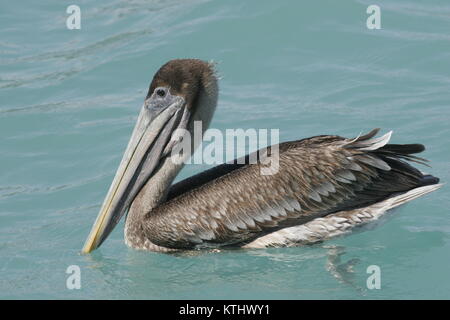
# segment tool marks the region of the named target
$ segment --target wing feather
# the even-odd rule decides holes
[[[246,165],[239,164],[225,164],[188,179],[174,186],[166,202],[149,213],[144,223],[144,230],[150,241],[158,245],[171,248],[190,248],[199,244],[229,245],[239,243],[245,243],[281,228],[299,225],[334,212],[353,209],[378,202],[397,192],[405,191],[417,186],[423,175],[403,160],[415,160],[410,154],[422,149],[417,145],[401,147],[388,144],[392,131],[378,138],[373,138],[379,131],[376,129],[365,135],[352,139],[347,139],[336,136],[319,136],[297,141],[283,143],[279,145],[279,172],[273,175],[261,175],[262,163]]]

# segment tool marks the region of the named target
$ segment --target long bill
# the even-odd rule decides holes
[[[82,250],[82,253],[88,253],[100,246],[108,236],[120,220],[131,204],[135,197],[151,176],[160,161],[164,150],[170,140],[172,133],[180,123],[180,120],[186,111],[184,99],[172,96],[175,98],[165,102],[165,106],[158,103],[156,107],[152,101],[144,103],[131,137],[121,162],[97,217]]]

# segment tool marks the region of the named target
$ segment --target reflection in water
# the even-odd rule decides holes
[[[326,268],[329,273],[340,282],[351,286],[355,288],[358,292],[363,293],[364,289],[355,283],[355,275],[354,266],[361,261],[358,259],[351,259],[345,262],[341,261],[341,257],[346,253],[345,247],[341,246],[324,246],[325,249],[327,249],[327,257]]]

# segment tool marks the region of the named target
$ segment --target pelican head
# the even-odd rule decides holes
[[[170,61],[161,67],[154,76],[122,160],[117,171],[101,208],[83,248],[81,253],[88,253],[100,246],[117,224],[133,202],[136,196],[162,166],[164,161],[171,156],[171,151],[179,140],[173,134],[176,129],[184,129],[192,133],[194,121],[202,121],[202,128],[206,129],[212,117],[217,101],[217,81],[212,64],[196,59],[178,59]]]

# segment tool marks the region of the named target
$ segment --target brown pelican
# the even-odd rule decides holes
[[[154,76],[122,160],[96,220],[82,251],[86,254],[100,246],[127,211],[124,236],[126,244],[132,248],[163,252],[210,247],[233,247],[256,248],[314,243],[347,232],[355,226],[376,219],[388,210],[439,188],[439,178],[421,173],[406,161],[423,163],[427,160],[412,155],[425,150],[422,144],[388,144],[392,132],[377,138],[378,129],[352,139],[331,135],[324,135],[279,144],[277,156],[279,163],[278,172],[272,175],[261,175],[262,160],[252,164],[226,163],[172,185],[183,164],[172,159],[172,151],[181,140],[173,134],[177,128],[192,131],[194,121],[202,121],[204,129],[208,126],[215,110],[218,96],[218,83],[213,64],[194,59],[171,60],[161,67]],[[269,147],[267,155],[272,153]]]

